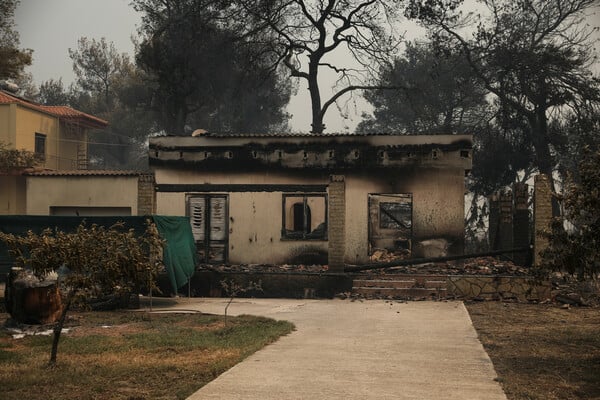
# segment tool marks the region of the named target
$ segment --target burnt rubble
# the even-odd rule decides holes
[[[408,266],[391,267],[374,270],[373,273],[379,275],[410,274],[453,275],[495,275],[526,276],[530,274],[530,269],[516,265],[510,261],[501,260],[491,257],[482,257],[459,262],[455,261],[440,263],[431,263]],[[275,273],[298,274],[320,274],[331,273],[328,269],[328,265],[295,265],[285,264],[281,265],[263,264],[223,265],[202,264],[198,269],[226,273]],[[381,261],[388,261],[388,259],[382,257]]]

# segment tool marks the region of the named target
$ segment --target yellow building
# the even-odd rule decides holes
[[[36,168],[0,173],[0,215],[128,215],[149,214],[153,212],[153,176],[132,171],[87,170],[88,150],[88,131],[107,127],[107,121],[66,106],[42,106],[0,89],[0,141],[10,149],[23,149],[36,153],[41,161]]]
[[[14,149],[23,149],[34,152],[39,156],[42,161],[41,168],[53,170],[71,170],[87,168],[87,154],[88,130],[103,128],[108,125],[107,121],[101,119],[66,106],[45,106],[26,100],[4,90],[0,90],[0,141]]]

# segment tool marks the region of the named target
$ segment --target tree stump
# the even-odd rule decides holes
[[[11,317],[18,322],[26,324],[48,324],[56,322],[60,315],[62,308],[62,300],[57,282],[57,280],[52,278],[41,280],[36,277],[29,271],[13,268],[8,276],[5,293],[6,308]]]

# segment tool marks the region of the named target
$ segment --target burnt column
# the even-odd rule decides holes
[[[155,183],[153,174],[140,174],[138,177],[138,215],[150,215],[156,213],[156,194],[154,188],[154,183]]]
[[[499,220],[500,216],[499,211],[499,199],[497,194],[494,194],[488,197],[489,207],[489,214],[488,237],[490,250],[499,250],[498,241],[498,236]]]
[[[528,193],[528,185],[524,183],[515,183],[513,186],[514,210],[513,223],[513,247],[518,248],[526,247],[530,245],[529,224]],[[525,266],[528,262],[529,257],[527,252],[513,254],[513,259],[517,265]]]
[[[499,218],[498,237],[497,241],[498,245],[498,249],[502,250],[505,249],[511,249],[513,245],[513,200],[511,191],[509,190],[501,193],[499,197]]]
[[[552,194],[550,181],[547,175],[539,174],[534,178],[534,228],[534,237],[533,266],[539,266],[541,262],[540,252],[544,250],[548,245],[548,239],[544,237],[542,233],[550,228],[550,224],[552,219]]]
[[[343,175],[331,175],[328,191],[328,260],[329,270],[335,272],[342,272],[344,267],[345,243],[345,179]]]

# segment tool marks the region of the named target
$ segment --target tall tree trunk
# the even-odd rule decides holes
[[[549,177],[552,191],[556,194],[556,187],[553,175],[554,167],[554,161],[550,151],[548,136],[548,125],[545,107],[537,106],[535,112],[530,115],[528,119],[532,130],[532,142],[534,147],[537,166],[540,172],[548,176]],[[560,216],[560,208],[557,197],[552,196],[552,208],[553,216]]]
[[[323,123],[323,116],[321,108],[322,108],[320,94],[318,83],[318,61],[314,61],[311,56],[311,61],[309,65],[308,81],[310,97],[311,97],[312,125],[311,133],[320,134],[326,129]]]

